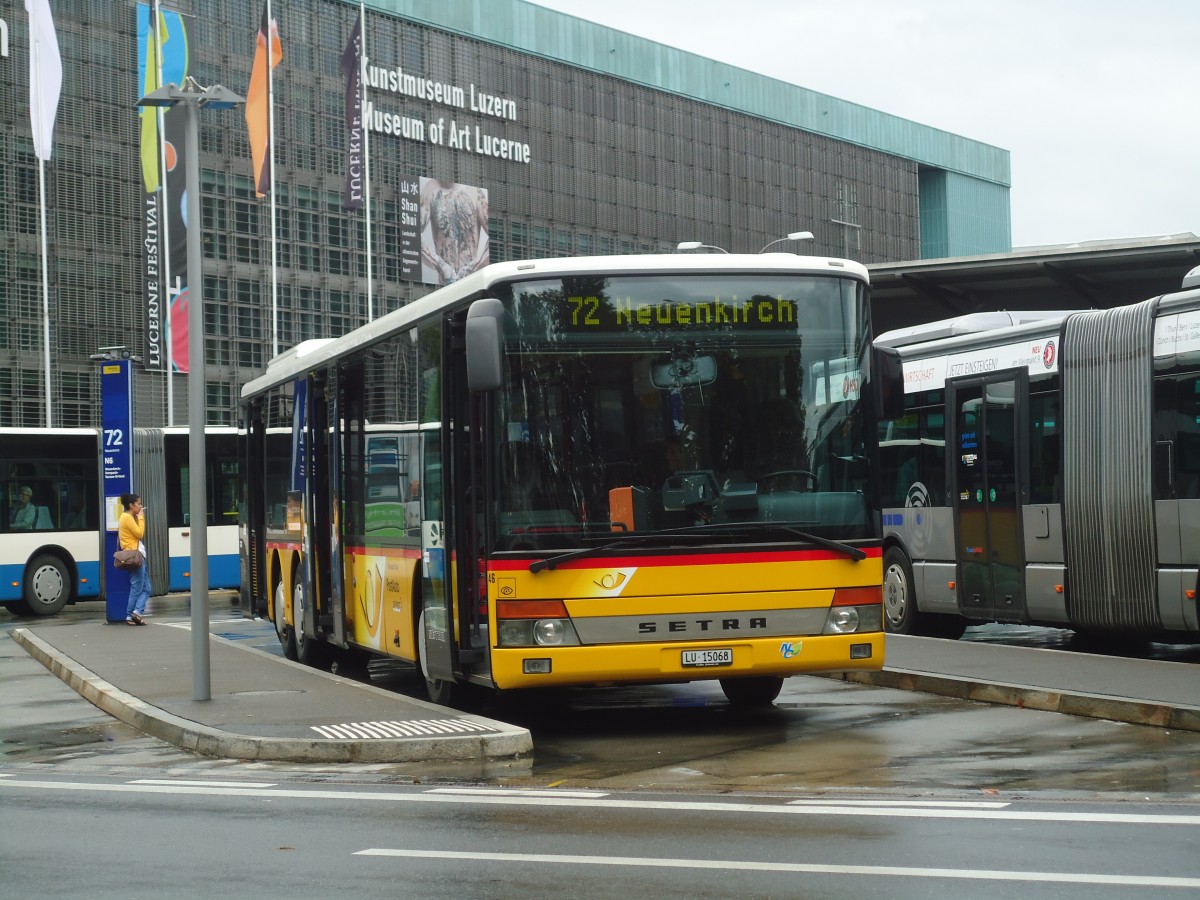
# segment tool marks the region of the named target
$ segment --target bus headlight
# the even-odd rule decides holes
[[[858,633],[882,630],[882,588],[872,587],[870,588],[844,588],[836,590],[822,631],[825,635]]]
[[[496,605],[498,647],[518,647],[579,645],[578,636],[562,601],[521,601],[501,600]]]
[[[503,647],[554,646],[578,645],[579,641],[571,620],[557,619],[517,619],[515,620],[499,620],[498,625],[498,646]]]
[[[534,639],[538,645],[553,646],[563,644],[568,627],[568,623],[558,619],[535,620],[533,629]]]
[[[858,630],[859,622],[858,610],[854,607],[843,607],[841,608],[832,608],[829,613],[823,630],[823,634],[843,634],[852,633]]]
[[[498,622],[498,646],[505,647],[530,646],[534,643],[532,637],[532,620],[502,620]]]

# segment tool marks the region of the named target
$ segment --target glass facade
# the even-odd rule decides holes
[[[377,317],[432,290],[405,272],[400,254],[406,225],[404,185],[420,177],[483,188],[491,262],[525,257],[670,252],[680,240],[698,240],[736,252],[754,252],[789,232],[808,229],[816,235],[803,252],[849,256],[865,263],[907,260],[921,256],[919,161],[602,73],[368,8],[365,34],[370,112],[371,257],[373,314]],[[263,370],[276,340],[281,351],[305,339],[340,335],[367,321],[367,233],[364,213],[343,207],[347,141],[341,56],[358,8],[340,0],[291,0],[275,5],[285,60],[274,72],[275,115],[277,291],[271,289],[270,201],[255,196],[246,126],[241,109],[199,112],[207,422],[234,425],[239,386]],[[148,327],[143,281],[143,191],[139,166],[138,73],[135,4],[58,0],[53,5],[65,73],[52,159],[46,166],[52,400],[56,427],[99,424],[99,381],[91,353],[117,345],[141,355]],[[25,14],[9,11],[10,55],[1,60],[7,84],[0,94],[0,357],[11,361],[0,368],[0,425],[42,425],[45,413],[41,259],[38,230],[38,171],[28,121],[28,29]],[[246,93],[261,0],[179,0],[170,4],[186,21],[191,77]],[[135,425],[158,426],[168,423],[166,374],[139,369],[135,378]],[[187,421],[187,379],[174,377],[172,422]]]

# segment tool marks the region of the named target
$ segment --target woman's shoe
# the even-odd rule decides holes
[[[141,615],[136,612],[133,612],[128,620],[130,624],[141,626],[146,625]]]

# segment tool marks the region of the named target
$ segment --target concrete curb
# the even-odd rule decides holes
[[[888,668],[882,671],[839,673],[836,677],[847,682],[915,691],[972,701],[1031,709],[1187,731],[1200,731],[1200,708],[1195,707],[1143,702],[1116,697],[1084,694],[1001,683],[985,683],[951,676]]]
[[[418,738],[353,740],[284,738],[234,734],[214,729],[165,711],[121,690],[21,627],[10,631],[14,641],[71,688],[102,711],[143,732],[185,750],[216,758],[294,762],[352,763],[381,763],[447,760],[506,759],[532,752],[532,738],[527,730],[511,726],[497,734]]]

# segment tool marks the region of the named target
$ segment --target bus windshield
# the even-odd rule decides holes
[[[496,295],[506,306],[506,382],[493,407],[494,520],[490,528],[495,550],[551,551],[623,536],[678,535],[697,525],[709,532],[729,523],[729,541],[763,540],[783,523],[829,539],[872,537],[866,441],[860,397],[868,347],[866,286],[851,278],[818,275],[685,273],[528,281],[508,285]]]

